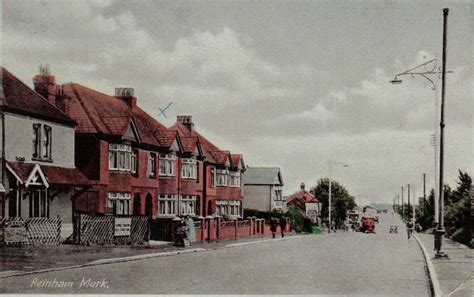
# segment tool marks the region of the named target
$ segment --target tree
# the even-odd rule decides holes
[[[336,181],[331,181],[331,197],[332,217],[336,224],[336,226],[340,226],[346,218],[347,210],[352,209],[357,205],[353,196],[349,195],[349,194],[345,187]],[[322,206],[321,211],[321,218],[328,218],[329,185],[329,178],[321,178],[317,183],[317,185],[311,188],[310,192],[315,195],[318,200],[320,201]]]
[[[465,172],[459,171],[459,179],[457,187],[454,191],[445,191],[446,204],[445,211],[445,225],[447,233],[450,236],[455,240],[467,245],[471,245],[471,220],[470,211],[471,207],[470,190],[472,186],[472,178]]]

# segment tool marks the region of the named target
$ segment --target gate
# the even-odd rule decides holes
[[[74,216],[74,231],[73,240],[75,244],[86,245],[110,245],[114,244],[119,245],[131,244],[132,245],[142,244],[149,241],[149,217],[145,216],[131,216],[127,215],[123,216],[95,215],[82,214],[76,213]]]
[[[52,218],[35,217],[29,218],[13,217],[15,218],[4,218],[0,219],[0,243],[7,245],[60,245],[61,226],[62,222],[60,216]]]

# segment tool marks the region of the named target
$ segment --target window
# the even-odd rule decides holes
[[[130,193],[110,192],[108,194],[107,206],[109,214],[110,212],[115,215],[129,215],[130,213],[130,205],[131,197]]]
[[[216,201],[216,211],[217,215],[221,215],[219,216],[225,215],[240,216],[240,201],[232,200],[219,200],[221,201]]]
[[[44,124],[43,129],[44,130],[43,137],[42,157],[42,158],[47,159],[51,159],[51,141],[52,131],[50,126],[45,125]]]
[[[34,187],[30,190],[29,194],[30,202],[30,217],[48,217],[49,213],[49,208],[46,191],[44,188],[40,188]]]
[[[162,215],[173,215],[177,214],[177,195],[159,195],[158,199],[159,203],[159,214]]]
[[[109,144],[109,170],[126,171],[130,172],[132,150],[130,145],[122,144]]]
[[[196,196],[190,196],[182,195],[180,201],[180,214],[183,215],[195,215],[196,211]]]
[[[229,174],[228,170],[222,169],[217,169],[216,172],[216,182],[217,186],[228,186],[228,174]]]
[[[152,152],[149,152],[148,161],[148,173],[149,177],[156,177],[156,154]]]
[[[210,183],[211,187],[215,187],[216,185],[216,169],[213,167],[211,167],[210,170],[210,176],[211,174]]]
[[[132,149],[131,160],[131,165],[130,169],[132,174],[136,174],[138,171],[138,150],[136,149]]]
[[[33,158],[40,158],[41,156],[41,124],[33,124],[33,155],[32,153]]]
[[[236,171],[234,172],[230,172],[229,177],[229,186],[234,187],[240,187],[241,185],[241,178],[240,171]]]
[[[176,156],[171,154],[160,154],[159,165],[159,175],[162,176],[174,176],[174,171],[176,159]]]
[[[182,159],[181,170],[181,177],[187,179],[197,179],[197,159],[184,158]]]
[[[282,191],[281,187],[276,187],[275,190],[275,199],[273,200],[278,201],[282,201],[283,199],[282,195]]]

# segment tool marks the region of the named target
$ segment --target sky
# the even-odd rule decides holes
[[[431,89],[431,83],[421,77],[403,77],[403,84],[389,84],[394,75],[437,57],[441,65],[443,7],[449,7],[447,61],[449,73],[446,81],[445,182],[454,187],[459,168],[472,174],[472,110],[473,72],[472,68],[473,4],[469,1],[442,2],[428,1],[102,1],[22,1],[2,0],[1,64],[31,86],[40,64],[48,64],[58,83],[76,82],[112,95],[116,87],[134,87],[139,105],[165,125],[172,126],[177,115],[191,114],[197,130],[223,149],[243,154],[246,165],[281,167],[285,196],[297,191],[302,181],[310,188],[321,178],[329,175],[329,161],[348,163],[348,167],[334,165],[331,178],[343,184],[359,203],[392,202],[403,186],[411,184],[413,197],[422,196],[422,174],[426,172],[427,190],[434,186],[434,150],[429,140],[439,122],[435,115],[436,91]],[[158,109],[171,104],[163,118]]]

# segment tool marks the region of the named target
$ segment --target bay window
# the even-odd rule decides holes
[[[228,174],[229,174],[228,170],[224,169],[217,169],[216,172],[216,182],[217,186],[228,186]]]
[[[188,158],[184,158],[182,159],[181,170],[181,177],[187,179],[197,179],[197,160],[195,159]]]
[[[241,178],[240,171],[232,171],[234,172],[230,172],[229,177],[229,186],[232,187],[240,187],[241,185]]]
[[[183,215],[195,215],[196,211],[196,196],[192,196],[182,195],[180,199],[180,214]]]
[[[131,171],[131,160],[132,150],[130,145],[122,144],[109,144],[109,170],[124,171]]]
[[[130,213],[130,205],[131,197],[130,193],[113,192],[109,192],[108,194],[108,198],[107,203],[108,213],[111,213],[115,215],[129,215]]]
[[[177,195],[159,195],[158,199],[159,205],[159,215],[173,215],[177,214]]]
[[[159,175],[162,176],[174,176],[174,171],[176,160],[176,156],[171,154],[160,154],[159,163]]]

